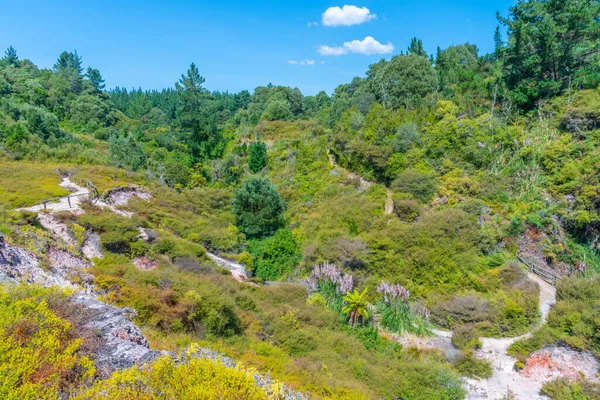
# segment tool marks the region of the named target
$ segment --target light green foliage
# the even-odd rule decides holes
[[[108,250],[117,253],[126,253],[130,251],[131,243],[137,241],[139,233],[137,220],[123,217],[109,211],[91,210],[80,216],[79,221],[80,225],[87,229],[100,233],[100,240],[103,247]]]
[[[32,206],[40,203],[43,200],[67,195],[69,191],[57,185],[60,183],[60,177],[56,172],[57,164],[50,164],[46,165],[31,163],[19,162],[19,163],[0,160],[0,201],[13,207],[23,207]]]
[[[360,321],[361,325],[364,325],[369,316],[368,308],[367,289],[364,289],[361,293],[356,289],[352,292],[348,292],[343,298],[345,305],[341,310],[345,313],[349,315],[349,321],[350,325],[354,326]]]
[[[84,228],[80,225],[74,223],[70,225],[70,229],[76,241],[79,246],[82,246],[86,238],[86,233],[85,228]]]
[[[544,384],[540,392],[553,400],[593,400],[600,397],[600,385],[582,378],[575,381],[574,382],[566,378],[559,378]]]
[[[405,222],[412,222],[416,220],[422,213],[422,208],[418,201],[406,197],[411,197],[413,196],[408,196],[404,193],[396,193],[392,196],[393,204],[393,212],[397,215],[399,219]]]
[[[380,322],[382,327],[391,332],[401,333],[406,332],[417,335],[422,336],[430,335],[430,325],[425,317],[411,310],[409,303],[398,299],[393,299],[390,301],[380,301],[376,304],[378,316],[380,317]]]
[[[281,120],[286,120],[291,118],[292,114],[290,108],[290,104],[285,100],[273,100],[267,104],[266,108],[261,118],[268,121]]]
[[[186,311],[186,322],[202,339],[206,335],[216,337],[221,336],[226,337],[241,333],[242,329],[241,322],[234,309],[233,304],[224,301],[215,294],[208,293],[203,295],[193,291],[189,291],[182,300],[182,306]]]
[[[113,135],[109,141],[109,151],[111,159],[116,166],[135,171],[143,165],[146,159],[146,155],[141,147],[134,139],[132,135],[125,136]]]
[[[401,55],[393,57],[390,61],[383,60],[370,66],[367,75],[372,82],[372,89],[384,106],[390,108],[408,108],[412,106],[419,105],[428,94],[432,94],[437,84],[437,80],[435,72],[428,59],[419,55],[412,54],[410,55]]]
[[[95,96],[88,95],[78,96],[71,106],[72,122],[83,125],[88,132],[93,132],[98,128],[112,125],[115,120],[114,112],[106,102]]]
[[[455,329],[453,340],[457,346],[462,348],[475,347],[479,344],[476,339],[479,335],[488,336],[515,336],[525,332],[538,321],[538,302],[539,290],[537,286],[529,280],[518,264],[511,264],[502,268],[490,270],[486,278],[488,287],[495,287],[495,295],[493,299],[487,299],[480,294],[468,293],[439,299],[432,308],[432,320],[438,324]]]
[[[480,359],[470,353],[456,362],[455,367],[458,372],[462,375],[470,378],[481,379],[485,379],[491,377],[493,372],[490,361]]]

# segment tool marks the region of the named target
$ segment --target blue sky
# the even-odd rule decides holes
[[[26,0],[14,1],[4,0],[1,6],[0,47],[14,46],[21,58],[28,58],[41,67],[51,67],[61,51],[77,49],[85,64],[100,69],[108,87],[118,86],[157,89],[171,86],[193,61],[197,64],[208,89],[226,91],[252,90],[257,86],[269,83],[298,87],[306,94],[314,94],[321,90],[331,91],[339,84],[350,81],[354,76],[363,76],[369,64],[405,50],[412,36],[421,37],[428,52],[435,53],[436,48],[468,42],[478,45],[482,54],[492,50],[496,10],[505,15],[515,0],[471,0],[457,1],[451,0],[321,1],[198,1],[182,0],[160,1],[146,0],[60,1]],[[348,53],[336,56],[319,54],[319,48],[324,45]],[[323,26],[323,14],[331,7],[341,7],[327,14],[326,21],[333,25],[355,22],[352,26]],[[369,36],[382,45],[372,50],[373,41],[344,46],[345,42],[362,41]],[[341,9],[346,5],[355,5],[356,9]],[[380,54],[360,54],[364,52],[380,51]],[[395,49],[390,53],[390,43]]]

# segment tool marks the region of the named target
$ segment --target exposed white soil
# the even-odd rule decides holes
[[[392,197],[392,191],[388,188],[386,188],[386,193],[387,193],[385,206],[384,210],[385,214],[390,215],[393,213],[394,209],[394,203]]]
[[[151,194],[145,189],[139,186],[135,185],[134,186],[130,186],[111,189],[104,198],[107,203],[117,207],[127,205],[129,201],[132,197],[137,197],[143,200],[147,201],[151,199]]]
[[[102,259],[104,257],[100,242],[100,237],[97,232],[87,231],[85,240],[83,244],[82,251],[86,257],[90,260],[94,258]]]
[[[211,253],[207,252],[207,255],[219,266],[224,267],[230,270],[232,275],[237,281],[241,282],[248,278],[247,273],[243,265],[221,257]]]
[[[40,204],[29,207],[20,208],[16,211],[28,211],[35,212],[46,211],[50,212],[69,211],[77,213],[82,211],[81,205],[82,201],[90,199],[90,193],[89,189],[78,185],[71,181],[69,177],[63,177],[60,186],[68,189],[73,192],[68,195],[54,201]],[[131,217],[133,213],[119,209],[120,206],[126,205],[130,198],[134,196],[146,200],[150,200],[150,194],[143,188],[136,186],[120,188],[110,190],[104,199],[94,199],[94,204],[99,207],[108,209],[122,216]]]
[[[38,212],[38,219],[43,227],[48,230],[52,233],[54,237],[62,240],[71,246],[77,245],[77,242],[71,233],[69,229],[66,224],[59,220],[54,214],[47,212]]]

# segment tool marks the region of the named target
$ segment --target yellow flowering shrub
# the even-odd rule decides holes
[[[255,384],[253,371],[240,366],[229,368],[217,361],[205,358],[195,358],[191,357],[188,361],[177,364],[169,357],[165,356],[144,367],[134,367],[127,370],[114,372],[110,379],[97,382],[94,386],[78,393],[75,399],[82,400],[106,399],[119,400],[182,399],[207,400],[227,399],[266,400],[273,398],[267,396],[266,391]]]
[[[53,289],[43,289],[35,287],[25,286],[6,288],[0,286],[0,398],[5,400],[14,399],[57,399],[67,392],[70,386],[74,386],[93,376],[95,369],[91,360],[77,354],[83,339],[77,339],[72,333],[72,324],[58,317],[49,307],[48,302],[65,295]]]

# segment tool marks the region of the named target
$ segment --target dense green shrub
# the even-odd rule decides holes
[[[243,182],[240,187],[235,190],[232,202],[232,210],[236,216],[237,224],[241,232],[252,238],[268,236],[272,234],[283,225],[284,221],[283,214],[287,207],[286,201],[282,199],[276,187],[272,184],[268,178],[253,177]]]
[[[434,174],[431,172],[425,172],[415,169],[408,169],[401,172],[391,184],[391,189],[395,192],[409,193],[421,202],[426,203],[432,199],[437,189],[437,181]]]
[[[266,144],[260,141],[252,142],[249,148],[249,159],[248,164],[249,168],[253,173],[257,173],[265,167],[266,167],[268,161],[267,157]]]
[[[492,374],[492,369],[491,365],[489,361],[476,358],[473,354],[466,355],[456,362],[455,367],[458,372],[462,375],[471,378],[482,379],[489,378]]]
[[[480,332],[476,328],[475,324],[461,324],[455,326],[452,332],[452,344],[459,349],[463,350],[472,349],[476,349],[481,348],[482,344],[480,338],[479,340]]]
[[[213,293],[199,293],[191,291],[187,293],[182,301],[182,305],[185,310],[185,322],[201,339],[206,336],[225,337],[242,333],[241,321],[235,311],[233,304],[228,301],[224,298]]]
[[[399,219],[405,222],[412,222],[416,219],[421,215],[423,211],[421,206],[416,200],[406,199],[402,199],[403,196],[396,196],[396,193],[393,197],[393,212],[397,215]]]
[[[254,274],[259,277],[266,280],[276,280],[284,278],[291,273],[302,257],[295,238],[291,230],[287,229],[280,229],[271,237],[260,240],[256,239],[249,242],[248,252],[253,256],[253,264]]]
[[[581,379],[574,381],[564,378],[559,378],[544,384],[540,392],[553,400],[594,400],[600,398],[600,384],[591,382],[585,379]]]
[[[131,244],[137,241],[139,233],[138,225],[139,221],[134,218],[129,218],[107,211],[95,209],[87,212],[79,216],[79,224],[87,229],[100,233],[100,237],[101,243],[105,249],[117,253],[125,254],[130,252],[131,248]]]

